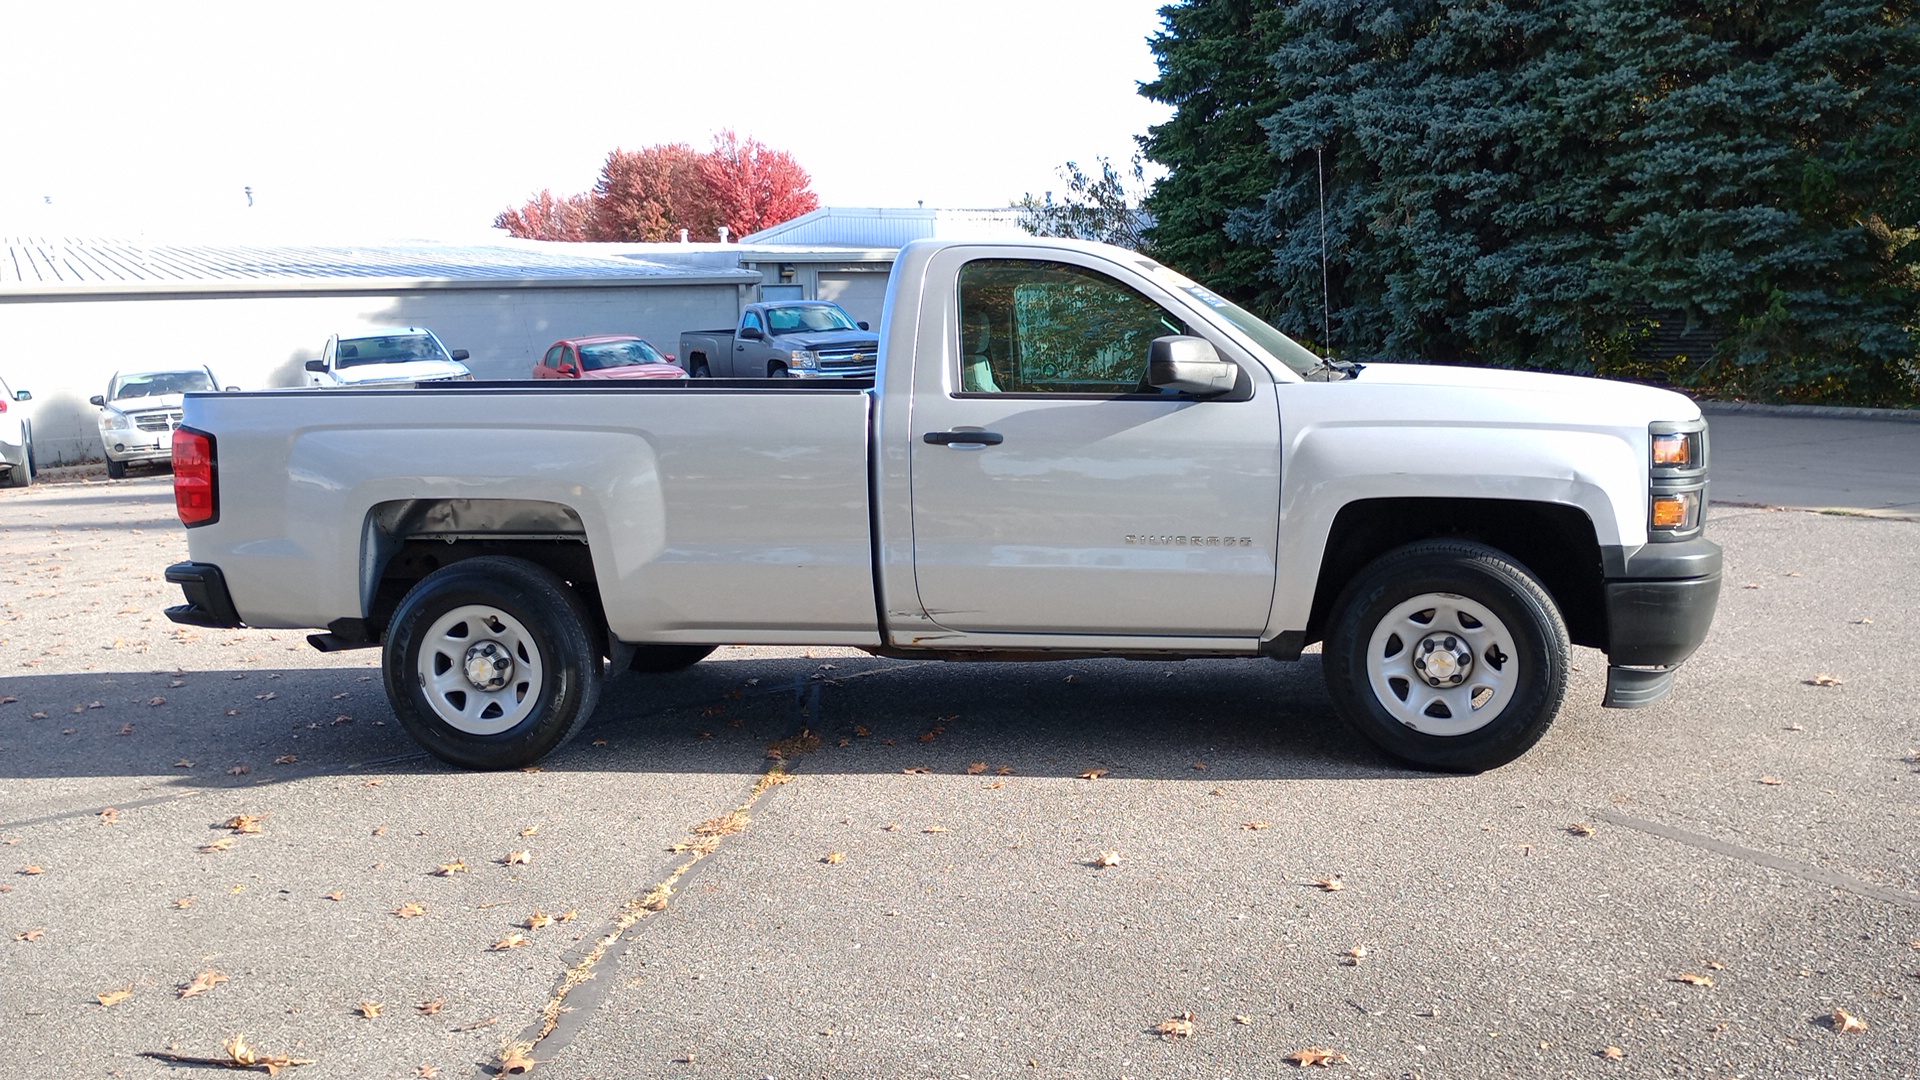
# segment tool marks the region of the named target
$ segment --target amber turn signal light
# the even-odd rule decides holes
[[[1697,496],[1694,492],[1655,495],[1651,502],[1650,527],[1655,529],[1684,530],[1692,526]]]

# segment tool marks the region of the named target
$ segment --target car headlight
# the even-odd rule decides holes
[[[130,425],[126,417],[122,414],[115,412],[102,413],[100,423],[103,430],[122,431],[130,429]]]
[[[816,352],[809,350],[796,349],[791,352],[789,366],[794,369],[813,370],[818,369],[818,357]]]

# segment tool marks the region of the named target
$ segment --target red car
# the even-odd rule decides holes
[[[676,364],[672,356],[660,352],[643,338],[627,335],[599,335],[562,340],[554,343],[534,367],[532,374],[534,379],[674,379],[687,377],[685,370]]]

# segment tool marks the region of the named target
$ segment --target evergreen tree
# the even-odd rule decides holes
[[[1150,40],[1161,75],[1139,89],[1146,98],[1174,107],[1174,115],[1139,140],[1145,156],[1169,168],[1143,203],[1152,221],[1143,239],[1157,258],[1208,281],[1215,290],[1260,309],[1274,309],[1278,298],[1268,270],[1270,244],[1258,235],[1229,235],[1229,219],[1252,208],[1280,181],[1281,173],[1268,150],[1261,122],[1283,103],[1267,60],[1289,31],[1280,9],[1270,0],[1223,0],[1163,7],[1164,31]]]

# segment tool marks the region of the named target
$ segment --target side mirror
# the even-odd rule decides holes
[[[556,369],[561,375],[570,377],[575,376],[576,370],[574,366],[570,364],[561,364]]]
[[[456,349],[451,352],[451,358],[455,361],[465,361],[469,359],[470,354],[467,350],[461,349]]]
[[[242,389],[238,386],[228,386],[224,388],[224,392],[238,392]]]
[[[30,391],[22,390],[15,393],[14,396],[16,401],[25,402],[32,400],[32,395]]]
[[[88,399],[90,404],[99,407],[103,407],[107,404],[105,397],[101,395],[94,395]]]
[[[868,331],[870,328],[868,321],[858,321],[856,324],[858,328],[863,331]]]
[[[1211,343],[1198,337],[1182,336],[1164,336],[1152,340],[1150,347],[1148,383],[1155,388],[1182,392],[1198,396],[1213,396],[1230,392],[1238,379],[1240,369],[1230,361],[1222,360]]]
[[[304,368],[306,371],[318,373],[326,373],[328,369],[325,361],[320,359],[306,361]]]
[[[764,340],[764,335],[761,329],[757,327],[745,327],[738,332],[737,336],[744,340]]]

